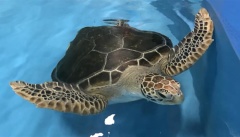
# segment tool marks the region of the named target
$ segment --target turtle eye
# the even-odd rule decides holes
[[[159,92],[161,91],[157,91],[157,94],[163,98],[165,98],[167,97],[163,94]]]
[[[159,96],[166,100],[172,100],[173,99],[173,95],[167,91],[163,89],[162,90],[158,90],[157,93]],[[167,94],[162,94],[165,93]]]

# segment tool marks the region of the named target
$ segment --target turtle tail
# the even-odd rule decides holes
[[[69,84],[58,82],[46,82],[42,84],[29,84],[25,82],[19,81],[14,81],[16,82],[11,82],[10,84],[15,93],[34,104],[38,107],[43,108],[47,108],[65,112],[70,112],[79,114],[83,115],[96,114],[100,112],[106,108],[107,102],[106,98],[104,96],[97,94],[93,95],[89,95],[81,91],[81,89],[76,85]]]
[[[213,40],[212,38],[214,26],[209,14],[206,9],[202,8],[198,12],[195,17],[195,26],[193,31],[191,32],[173,48],[171,53],[170,54],[168,63],[163,67],[165,68],[161,68],[166,75],[171,76],[176,75],[184,71],[193,65],[205,52],[211,44]]]

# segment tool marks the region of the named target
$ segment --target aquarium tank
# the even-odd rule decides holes
[[[16,0],[0,0],[0,70],[1,74],[0,79],[1,83],[0,102],[1,107],[0,116],[0,137],[240,137],[240,120],[239,116],[240,92],[239,80],[240,76],[240,44],[240,31],[238,9],[240,2],[235,0],[116,0]],[[198,62],[189,69],[173,78],[181,83],[181,88],[185,97],[183,102],[178,105],[159,105],[143,99],[131,102],[109,105],[102,113],[95,115],[83,116],[70,113],[65,113],[47,109],[38,108],[14,93],[9,84],[11,81],[22,80],[31,83],[42,83],[47,81],[51,81],[51,72],[57,64],[60,59],[64,56],[69,44],[75,37],[79,30],[85,27],[111,25],[103,21],[105,19],[124,19],[129,20],[128,24],[140,30],[153,31],[164,34],[172,40],[174,46],[194,28],[194,18],[196,14],[202,6],[207,9],[214,23],[214,31],[213,42],[205,54],[200,58]]]

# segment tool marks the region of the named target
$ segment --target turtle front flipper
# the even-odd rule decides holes
[[[47,108],[65,112],[70,112],[79,114],[83,115],[96,114],[100,112],[105,109],[107,104],[107,100],[104,96],[97,94],[93,95],[89,95],[81,91],[79,87],[75,85],[58,82],[48,82],[41,84],[30,84],[20,81],[14,81],[16,82],[11,82],[10,84],[13,90],[19,95],[25,99],[37,105],[37,107],[43,108]]]
[[[170,54],[168,62],[162,69],[164,74],[171,76],[176,75],[184,71],[193,65],[205,52],[213,41],[212,37],[213,33],[213,23],[206,9],[202,8],[195,17],[195,26],[193,31],[191,32],[181,41],[171,50],[173,50]]]

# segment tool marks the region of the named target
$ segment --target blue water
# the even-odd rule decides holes
[[[0,60],[1,83],[0,102],[1,107],[0,116],[0,137],[89,137],[97,133],[102,133],[104,137],[157,137],[161,136],[166,137],[221,137],[240,136],[240,120],[238,117],[240,113],[239,105],[239,85],[236,84],[240,75],[238,71],[240,68],[239,61],[217,16],[208,4],[199,0],[184,1],[174,0],[117,0],[119,1],[105,0],[98,1],[92,0],[34,0],[0,0],[0,45],[1,49]],[[75,36],[78,30],[86,26],[93,26],[104,25],[101,19],[112,18],[122,18],[130,20],[130,25],[140,29],[158,31],[168,36],[175,44],[193,28],[193,22],[194,16],[202,5],[209,10],[215,24],[215,31],[214,42],[205,55],[189,70],[175,77],[182,85],[182,89],[185,95],[185,101],[180,106],[163,106],[142,100],[134,102],[121,104],[111,105],[102,114],[91,116],[81,116],[73,114],[68,114],[45,109],[38,109],[33,105],[19,97],[10,89],[9,82],[15,80],[23,80],[32,83],[40,83],[51,80],[50,75],[52,70],[60,59],[62,58],[69,43]],[[110,114],[115,114],[113,125],[105,125],[104,121]]]

